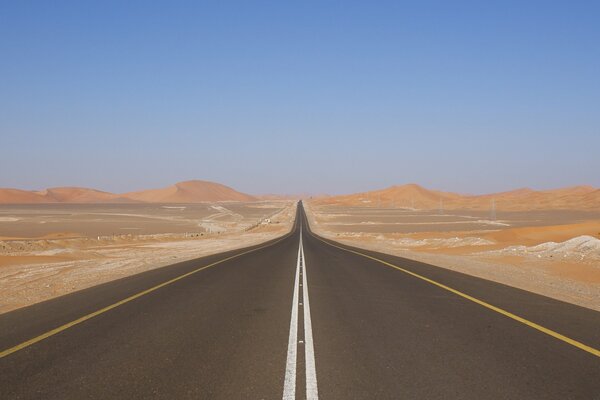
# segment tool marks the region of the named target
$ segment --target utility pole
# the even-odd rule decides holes
[[[439,210],[440,214],[444,214],[443,204],[443,200],[444,199],[440,198],[440,203]]]

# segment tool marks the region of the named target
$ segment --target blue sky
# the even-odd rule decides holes
[[[579,184],[600,184],[600,3],[571,1],[425,2],[276,1],[152,2],[18,2],[0,4],[0,187],[38,188],[69,185],[88,186],[116,192],[163,186],[191,178],[214,180],[251,193],[347,193],[413,182],[437,189],[479,193],[529,186],[542,189]]]

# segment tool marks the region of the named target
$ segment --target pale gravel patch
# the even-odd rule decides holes
[[[503,249],[484,252],[480,253],[482,255],[515,255],[542,258],[552,258],[556,257],[560,259],[579,260],[600,260],[600,240],[591,236],[583,235],[561,242],[547,242],[532,246],[510,246]],[[600,268],[600,261],[598,267]]]

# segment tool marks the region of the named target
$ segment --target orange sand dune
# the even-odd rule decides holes
[[[15,189],[5,188],[0,188],[0,203],[10,204],[33,203],[42,203],[47,202],[46,198],[38,192]]]
[[[466,195],[455,193],[430,190],[415,184],[409,184],[400,186],[393,186],[386,189],[368,192],[316,199],[315,204],[329,204],[336,205],[378,207],[399,207],[423,209],[458,209],[489,210],[494,203],[497,210],[518,211],[554,209],[591,210],[600,210],[600,190],[590,186],[577,186],[552,190],[540,191],[524,188],[506,192],[480,195]]]
[[[255,201],[255,197],[239,192],[229,187],[216,183],[205,181],[193,180],[178,183],[167,188],[128,193],[123,195],[129,199],[152,203],[156,202],[173,203],[192,203],[206,201]]]
[[[61,203],[121,203],[142,202],[155,203],[159,202],[172,203],[189,203],[223,201],[254,201],[258,198],[236,191],[229,187],[216,183],[205,181],[194,180],[178,183],[167,188],[126,193],[120,195],[88,188],[70,187],[51,188],[40,191],[29,191],[9,188],[5,189],[0,188],[0,204]]]
[[[57,188],[51,188],[40,191],[28,191],[16,189],[0,189],[0,204],[15,204],[38,203],[94,203],[117,202],[132,202],[132,200],[124,198],[112,193],[92,189],[76,187],[59,187]]]
[[[51,188],[39,193],[44,193],[46,198],[49,200],[53,200],[57,202],[76,203],[92,203],[115,202],[127,202],[127,199],[112,193],[92,189],[75,187],[60,187],[56,188]]]

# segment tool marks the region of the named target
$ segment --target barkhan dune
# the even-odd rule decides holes
[[[310,200],[306,208],[312,228],[321,235],[347,244],[417,260],[506,284],[600,311],[600,190],[590,186],[579,186],[553,190],[539,191],[523,189],[500,193],[473,196],[429,190],[414,184],[410,184],[377,191]]]

